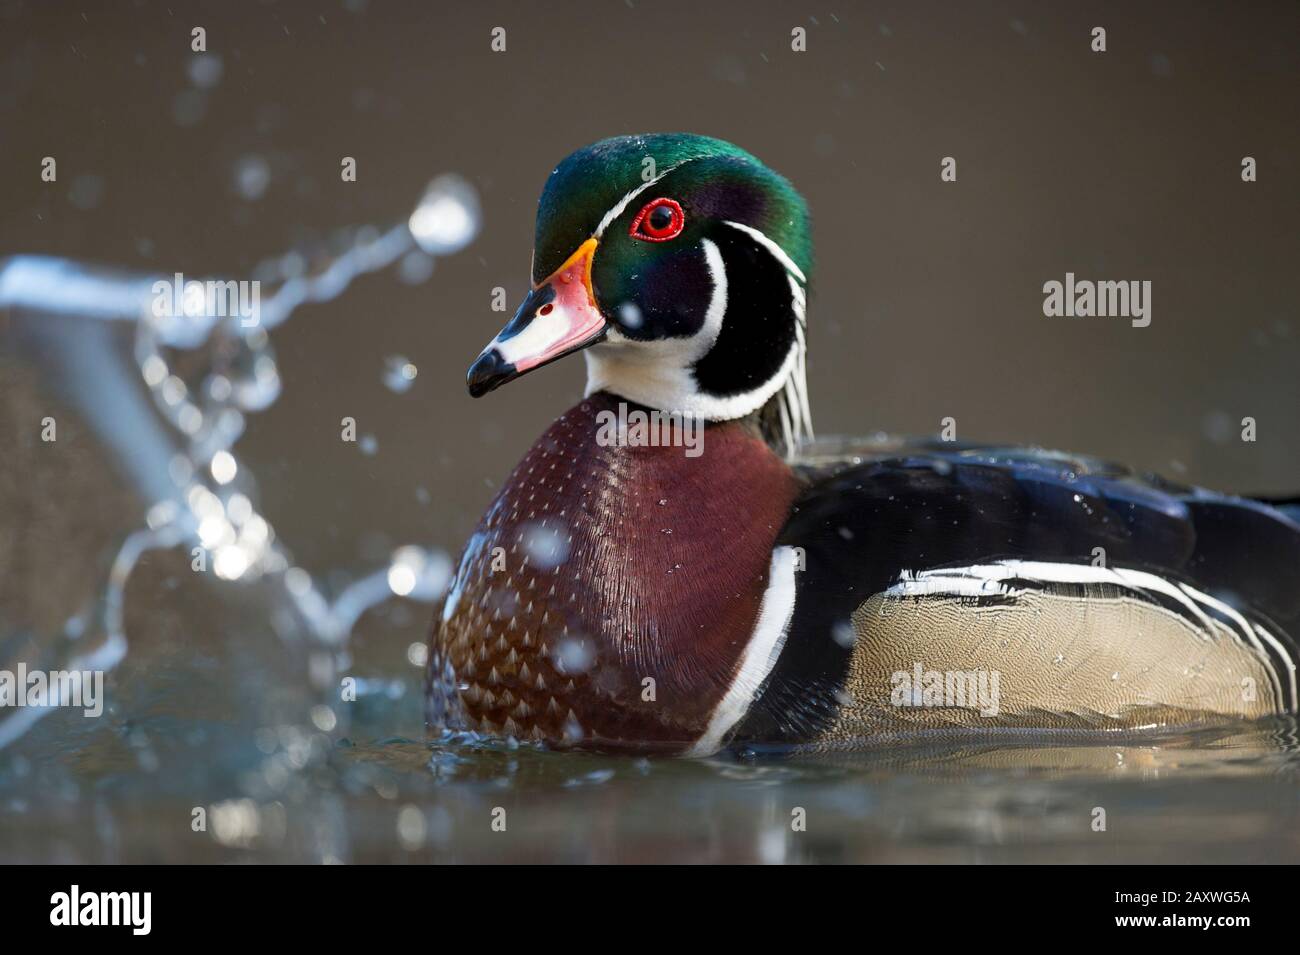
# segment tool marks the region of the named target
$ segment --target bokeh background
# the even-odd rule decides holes
[[[583,362],[571,358],[475,402],[464,391],[465,368],[508,316],[490,310],[491,289],[505,286],[512,311],[526,288],[536,198],[552,166],[572,149],[613,134],[684,129],[735,141],[793,180],[812,208],[817,255],[809,312],[811,400],[819,434],[932,433],[951,415],[963,440],[1028,443],[1088,452],[1223,490],[1280,494],[1300,492],[1300,332],[1295,285],[1300,251],[1300,5],[1281,3],[787,3],[614,0],[597,3],[428,2],[142,2],[102,4],[0,0],[0,254],[42,253],[148,272],[246,277],[257,262],[351,225],[402,221],[432,175],[456,171],[479,190],[483,219],[479,240],[419,281],[392,271],[363,278],[338,300],[304,308],[274,334],[284,395],[249,424],[238,451],[256,477],[260,506],[303,566],[337,583],[402,542],[456,551],[509,469],[548,422],[582,395]],[[0,622],[9,634],[53,629],[100,585],[103,556],[145,513],[113,458],[62,401],[38,352],[18,347],[13,318],[0,314]],[[204,619],[198,597],[162,604],[186,568],[150,557],[130,591],[135,652],[177,656],[199,647],[219,676],[227,637]],[[1044,318],[1042,284],[1070,271],[1082,278],[1152,281],[1153,323],[1141,330],[1122,320]],[[405,655],[424,630],[428,609],[416,604],[367,615],[351,647],[360,670],[414,676]],[[387,359],[398,354],[419,367],[414,386],[399,394],[383,385]],[[344,415],[376,441],[371,455],[338,440]],[[39,419],[60,414],[60,455],[38,443]],[[207,29],[205,62],[189,50],[192,27]],[[58,158],[58,182],[40,182],[40,159]],[[340,182],[341,157],[357,158],[358,181]],[[940,160],[956,157],[958,182],[940,182]],[[1241,417],[1258,420],[1258,441],[1239,440]],[[1258,160],[1258,182],[1241,182],[1242,156]],[[792,27],[807,28],[807,53],[790,51]],[[1092,27],[1107,28],[1107,52],[1090,51]],[[506,52],[489,48],[495,26],[507,28]]]

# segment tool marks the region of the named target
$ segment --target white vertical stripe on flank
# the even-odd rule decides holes
[[[782,651],[795,606],[795,568],[797,556],[794,547],[782,546],[773,550],[769,574],[769,583],[761,604],[756,626],[741,656],[739,667],[730,687],[713,712],[708,727],[686,755],[696,757],[712,755],[720,748],[725,737],[748,711],[758,690],[774,666]]]

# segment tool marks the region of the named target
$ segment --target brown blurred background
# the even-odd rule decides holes
[[[400,542],[458,549],[501,479],[548,422],[582,394],[583,362],[573,358],[475,402],[464,391],[465,368],[507,317],[489,310],[491,288],[505,286],[513,309],[527,283],[535,201],[548,172],[567,152],[609,134],[682,129],[734,140],[792,179],[813,211],[817,258],[810,312],[810,386],[819,433],[934,432],[952,415],[962,439],[1040,444],[1090,452],[1225,490],[1300,492],[1300,335],[1295,290],[1300,204],[1300,6],[1294,3],[847,4],[726,2],[476,3],[0,3],[0,254],[38,252],[150,271],[242,277],[260,260],[343,225],[401,221],[433,174],[459,171],[479,188],[484,217],[481,239],[413,286],[388,273],[364,278],[339,300],[302,309],[275,335],[285,393],[269,411],[251,418],[238,450],[259,481],[262,511],[309,570],[352,567]],[[66,502],[39,530],[53,563],[97,550],[140,520],[87,433],[69,425],[85,467],[45,464],[26,435],[9,440],[0,528],[29,521],[37,500]],[[1082,278],[1151,280],[1154,321],[1143,330],[1116,319],[1046,319],[1041,285],[1070,271]],[[55,399],[28,359],[0,357],[0,422],[21,432]],[[221,76],[206,90],[191,79],[190,30],[202,25]],[[384,358],[397,353],[419,366],[415,387],[399,395],[383,387]],[[343,415],[379,441],[374,457],[338,440]],[[238,191],[239,170],[263,163],[270,179],[255,200]],[[357,157],[358,182],[340,182],[340,157]],[[40,182],[40,159],[57,157],[59,182]],[[1091,27],[1108,29],[1108,52],[1090,52]],[[807,27],[807,53],[790,52],[792,27]],[[958,182],[939,181],[943,156],[957,158]],[[1241,442],[1239,420],[1257,418],[1258,442]],[[1257,158],[1259,182],[1240,181],[1245,155]],[[490,51],[492,27],[507,28],[507,52]]]

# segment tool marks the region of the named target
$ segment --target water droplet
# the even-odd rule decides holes
[[[215,87],[219,82],[223,73],[223,63],[219,54],[205,52],[194,54],[188,63],[187,72],[192,83],[202,89],[209,89]]]
[[[206,111],[206,100],[204,94],[197,90],[186,89],[179,92],[174,96],[172,103],[172,113],[173,119],[178,126],[191,127],[201,122]]]
[[[233,170],[235,190],[244,200],[255,201],[261,198],[270,183],[271,174],[269,165],[260,155],[248,154],[237,160]]]
[[[407,659],[410,664],[418,668],[423,668],[427,665],[428,657],[428,646],[423,642],[416,641],[410,644],[407,650]]]
[[[576,674],[585,673],[591,666],[594,661],[594,651],[589,640],[568,637],[558,642],[556,649],[557,662],[562,668],[562,672],[569,674]]]
[[[444,591],[450,579],[451,569],[450,559],[440,552],[431,552],[414,545],[399,548],[393,553],[387,573],[387,581],[389,588],[394,594],[420,600],[432,599]]]
[[[213,478],[220,484],[228,484],[235,478],[238,469],[236,459],[227,451],[223,450],[217,452],[213,457],[209,466]]]
[[[832,629],[832,637],[838,645],[846,649],[850,649],[856,644],[857,636],[851,622],[847,620],[843,620],[836,623]]]
[[[393,355],[385,359],[384,384],[392,391],[399,394],[404,393],[410,389],[419,373],[416,365],[403,356]]]
[[[316,705],[311,710],[310,716],[313,724],[323,732],[329,732],[333,730],[337,724],[337,717],[333,709],[325,705]]]
[[[456,175],[443,175],[431,182],[408,222],[409,229],[421,248],[431,254],[445,255],[457,251],[474,239],[479,229],[480,218],[477,194],[467,181]]]
[[[522,542],[531,562],[540,569],[547,570],[553,569],[566,561],[569,555],[570,549],[567,530],[562,532],[559,528],[544,526],[539,523],[528,523],[521,530]]]
[[[618,312],[620,324],[631,329],[637,329],[641,327],[644,321],[642,313],[639,307],[634,302],[625,302],[619,306]]]
[[[399,279],[404,283],[410,285],[420,285],[427,281],[432,276],[434,268],[434,258],[419,249],[413,250],[401,259],[398,269]]]
[[[218,577],[228,580],[235,580],[240,578],[250,566],[249,554],[243,547],[232,544],[217,547],[213,561],[213,569]]]
[[[402,846],[409,851],[419,849],[424,845],[427,834],[427,823],[424,815],[419,807],[412,805],[405,805],[399,811],[397,817],[397,833]]]
[[[405,563],[394,563],[388,568],[387,579],[389,587],[393,593],[399,596],[405,596],[411,593],[415,586],[416,580],[414,569]]]
[[[74,177],[69,194],[69,201],[77,208],[83,211],[89,211],[98,207],[103,197],[104,191],[104,177],[94,174],[83,174]]]

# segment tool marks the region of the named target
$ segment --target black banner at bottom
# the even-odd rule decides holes
[[[708,911],[710,899],[729,915],[779,912],[790,918],[793,931],[815,912],[827,921],[823,929],[843,930],[845,919],[858,921],[852,930],[874,938],[917,938],[918,931],[956,931],[963,924],[1019,931],[1054,930],[1067,936],[1204,934],[1230,941],[1237,933],[1284,927],[1284,907],[1294,895],[1275,867],[989,867],[968,871],[936,866],[878,867],[873,871],[785,882],[787,876],[751,874],[753,888],[716,894],[716,877],[686,871],[606,872],[599,886],[583,886],[583,873],[567,873],[562,879],[539,872],[463,872],[450,867],[183,867],[112,868],[12,867],[3,912],[9,941],[40,934],[42,942],[75,932],[79,942],[201,939],[206,945],[247,945],[248,938],[374,942],[377,923],[431,927],[443,915],[451,928],[490,919],[492,937],[500,939],[500,921],[491,919],[492,906],[557,920],[547,932],[596,930],[610,919],[659,922],[686,899],[697,915]],[[697,874],[702,880],[694,893],[689,886]]]

